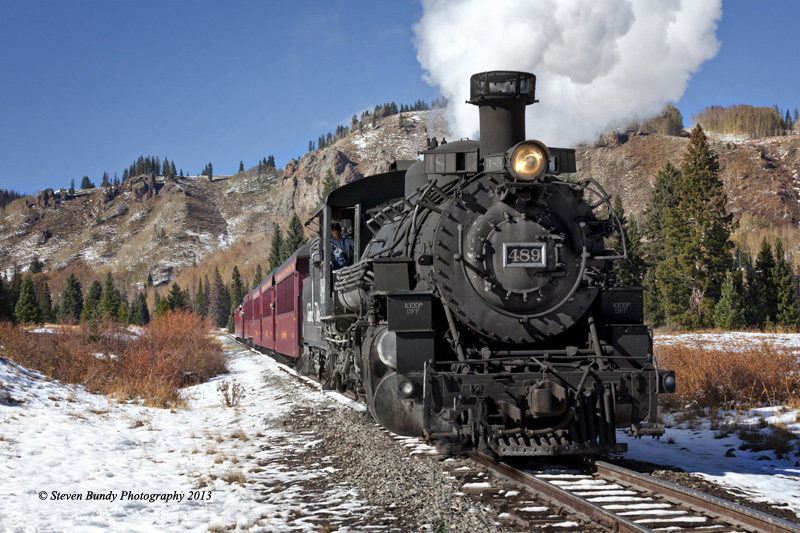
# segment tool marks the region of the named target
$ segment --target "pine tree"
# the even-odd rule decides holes
[[[54,322],[54,313],[51,293],[47,282],[43,282],[39,289],[37,297],[38,302],[41,313],[41,320],[44,322]]]
[[[681,179],[679,170],[668,161],[663,168],[656,174],[653,192],[644,212],[644,220],[641,227],[642,233],[647,240],[643,251],[648,262],[654,264],[664,259],[664,245],[665,241],[664,220],[667,209],[677,208],[678,201],[675,191],[677,182]]]
[[[283,249],[282,262],[289,258],[299,247],[303,245],[306,241],[302,224],[299,217],[295,211],[291,218],[287,229],[286,236],[283,240]]]
[[[230,297],[231,305],[235,307],[244,299],[245,292],[238,266],[234,265],[232,275],[232,279],[230,291],[231,295]]]
[[[147,287],[152,287],[153,285],[153,280],[152,273],[149,272],[147,277],[146,284]]]
[[[81,284],[72,272],[66,281],[66,286],[61,295],[58,313],[60,321],[68,323],[75,321],[76,322],[80,320],[83,307],[83,296]]]
[[[754,307],[754,317],[758,326],[762,328],[775,323],[778,307],[778,299],[777,288],[774,276],[775,270],[775,260],[769,243],[765,237],[762,241],[760,250],[756,259],[752,287],[752,294],[755,299],[750,301],[750,305]]]
[[[276,168],[275,159],[273,155],[269,155],[267,158],[266,163],[266,167],[270,168],[274,170]]]
[[[325,177],[323,181],[323,185],[321,194],[321,198],[324,199],[332,192],[339,187],[339,181],[332,173],[330,169],[326,171]]]
[[[719,173],[718,157],[710,149],[703,129],[698,124],[693,131],[681,169],[682,178],[678,180],[675,192],[678,199],[677,209],[668,210],[666,218],[666,248],[676,262],[670,274],[688,287],[690,291],[688,307],[680,322],[690,327],[699,327],[711,323],[714,306],[720,295],[722,278],[730,268],[732,259],[730,235],[734,217],[726,212],[726,199]]]
[[[175,282],[174,282],[168,295],[166,299],[167,301],[168,308],[173,311],[177,310],[181,310],[185,308],[187,304],[185,300],[184,294],[179,285]]]
[[[81,190],[95,188],[95,186],[88,177],[89,176],[84,176],[81,183]]]
[[[12,316],[8,309],[8,296],[6,286],[4,279],[2,275],[0,275],[0,321],[12,321]]]
[[[215,268],[214,278],[209,295],[209,304],[208,315],[214,325],[218,327],[225,327],[227,323],[231,304],[230,294],[223,282],[220,274],[218,268]]]
[[[20,298],[23,279],[18,267],[15,265],[13,272],[8,291],[9,299],[9,314],[14,315],[14,311],[18,300]]]
[[[213,166],[211,162],[209,162],[207,166],[207,171],[206,169],[208,179],[210,182],[213,181]]]
[[[279,267],[283,262],[282,256],[283,252],[283,240],[280,227],[276,223],[270,247],[269,262],[269,269],[272,271]]]
[[[29,266],[29,272],[32,274],[36,274],[42,272],[44,264],[37,255],[34,255]]]
[[[137,299],[138,303],[138,310],[140,322],[139,326],[148,324],[151,320],[149,310],[147,304],[146,296],[144,293],[140,293]]]
[[[261,284],[264,278],[261,265],[257,263],[257,266],[255,274],[253,280],[253,286],[254,288]]]
[[[103,319],[117,319],[121,302],[121,296],[114,284],[112,273],[108,271],[99,304],[98,305],[98,315]]]
[[[155,316],[162,317],[167,314],[170,310],[168,298],[160,298],[157,303],[155,309]]]
[[[202,278],[199,282],[198,288],[195,300],[195,304],[194,311],[197,315],[204,317],[206,316],[207,306],[207,299],[206,301],[207,292],[203,284]]]
[[[794,330],[797,328],[800,321],[794,289],[795,281],[791,266],[787,260],[786,260],[781,240],[778,238],[775,243],[775,264],[773,274],[773,278],[776,285],[776,317],[775,321],[777,325]]]
[[[239,168],[238,172],[244,172],[245,169],[244,168],[243,161],[240,160]]]
[[[70,196],[74,196],[75,192],[75,180],[73,179],[71,179],[69,191]]]
[[[102,187],[108,187],[111,185],[109,179],[108,173],[104,172],[102,177],[101,186]]]
[[[98,308],[102,297],[103,287],[99,281],[95,280],[90,287],[86,295],[81,316],[81,322],[87,322],[97,316],[98,312]]]
[[[32,278],[30,274],[25,276],[22,282],[19,299],[17,301],[15,307],[15,318],[17,323],[26,324],[37,323],[41,323],[41,311],[39,307],[35,290]]]
[[[714,310],[714,322],[716,327],[727,330],[736,330],[746,326],[745,305],[742,295],[743,291],[742,271],[738,270],[727,272],[721,290],[721,297]]]

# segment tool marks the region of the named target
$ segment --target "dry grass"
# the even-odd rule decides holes
[[[104,324],[98,342],[87,342],[88,332],[85,326],[61,329],[59,333],[32,333],[8,323],[0,323],[0,345],[5,346],[0,355],[60,381],[84,385],[88,391],[118,396],[123,399],[142,398],[146,404],[161,407],[170,407],[180,403],[179,388],[192,383],[203,381],[225,371],[225,361],[219,343],[208,335],[210,328],[206,322],[191,313],[169,313],[142,329],[140,336],[133,336],[114,323]]]
[[[796,404],[800,393],[800,365],[797,355],[791,349],[768,342],[735,345],[725,350],[707,348],[700,341],[682,345],[662,346],[656,348],[656,357],[661,368],[670,369],[676,371],[677,387],[676,394],[663,398],[676,405],[692,404],[699,408],[741,408],[756,405],[785,403]]]

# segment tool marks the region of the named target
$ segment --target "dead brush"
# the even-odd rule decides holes
[[[223,381],[218,384],[217,389],[220,394],[221,402],[224,406],[231,407],[236,407],[239,403],[241,399],[245,397],[245,388],[234,380],[230,381],[232,382]]]
[[[191,313],[175,312],[158,318],[142,329],[140,335],[132,335],[123,327],[113,322],[101,324],[97,341],[90,343],[87,325],[63,329],[57,333],[32,333],[6,322],[0,322],[0,355],[63,382],[84,385],[88,391],[117,396],[124,399],[141,398],[149,406],[170,407],[181,403],[179,388],[194,382],[206,380],[225,371],[225,360],[219,343],[208,335],[211,328],[203,319]]]
[[[749,406],[797,401],[797,395],[800,388],[800,363],[797,355],[790,349],[770,342],[733,344],[727,349],[710,348],[706,343],[693,342],[680,345],[660,346],[656,348],[656,356],[660,368],[675,370],[678,387],[675,394],[663,398],[672,407],[694,404],[699,408],[739,408]]]

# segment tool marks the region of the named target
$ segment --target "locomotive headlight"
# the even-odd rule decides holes
[[[534,180],[543,174],[548,167],[550,155],[546,146],[539,141],[529,140],[518,144],[509,151],[508,163],[508,167],[512,175],[517,178],[525,180]]]
[[[376,340],[377,353],[381,361],[388,367],[393,369],[397,368],[397,351],[396,332],[384,330],[379,333]]]

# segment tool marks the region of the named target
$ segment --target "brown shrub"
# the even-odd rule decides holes
[[[89,391],[105,394],[116,394],[124,398],[142,398],[147,404],[166,407],[180,403],[178,388],[188,384],[206,380],[225,371],[225,360],[218,342],[208,335],[211,327],[201,318],[191,313],[179,312],[160,317],[142,330],[140,335],[134,335],[114,322],[104,324],[97,342],[88,342],[89,332],[85,325],[61,328],[58,333],[33,333],[7,323],[0,323],[0,355],[60,381],[84,385]]]
[[[724,350],[709,348],[703,342],[694,342],[681,345],[671,345],[656,347],[656,357],[661,368],[675,370],[677,385],[676,393],[665,398],[669,402],[679,405],[692,403],[700,407],[744,407],[766,403],[795,402],[800,391],[800,366],[797,355],[790,349],[770,342],[735,344]]]

